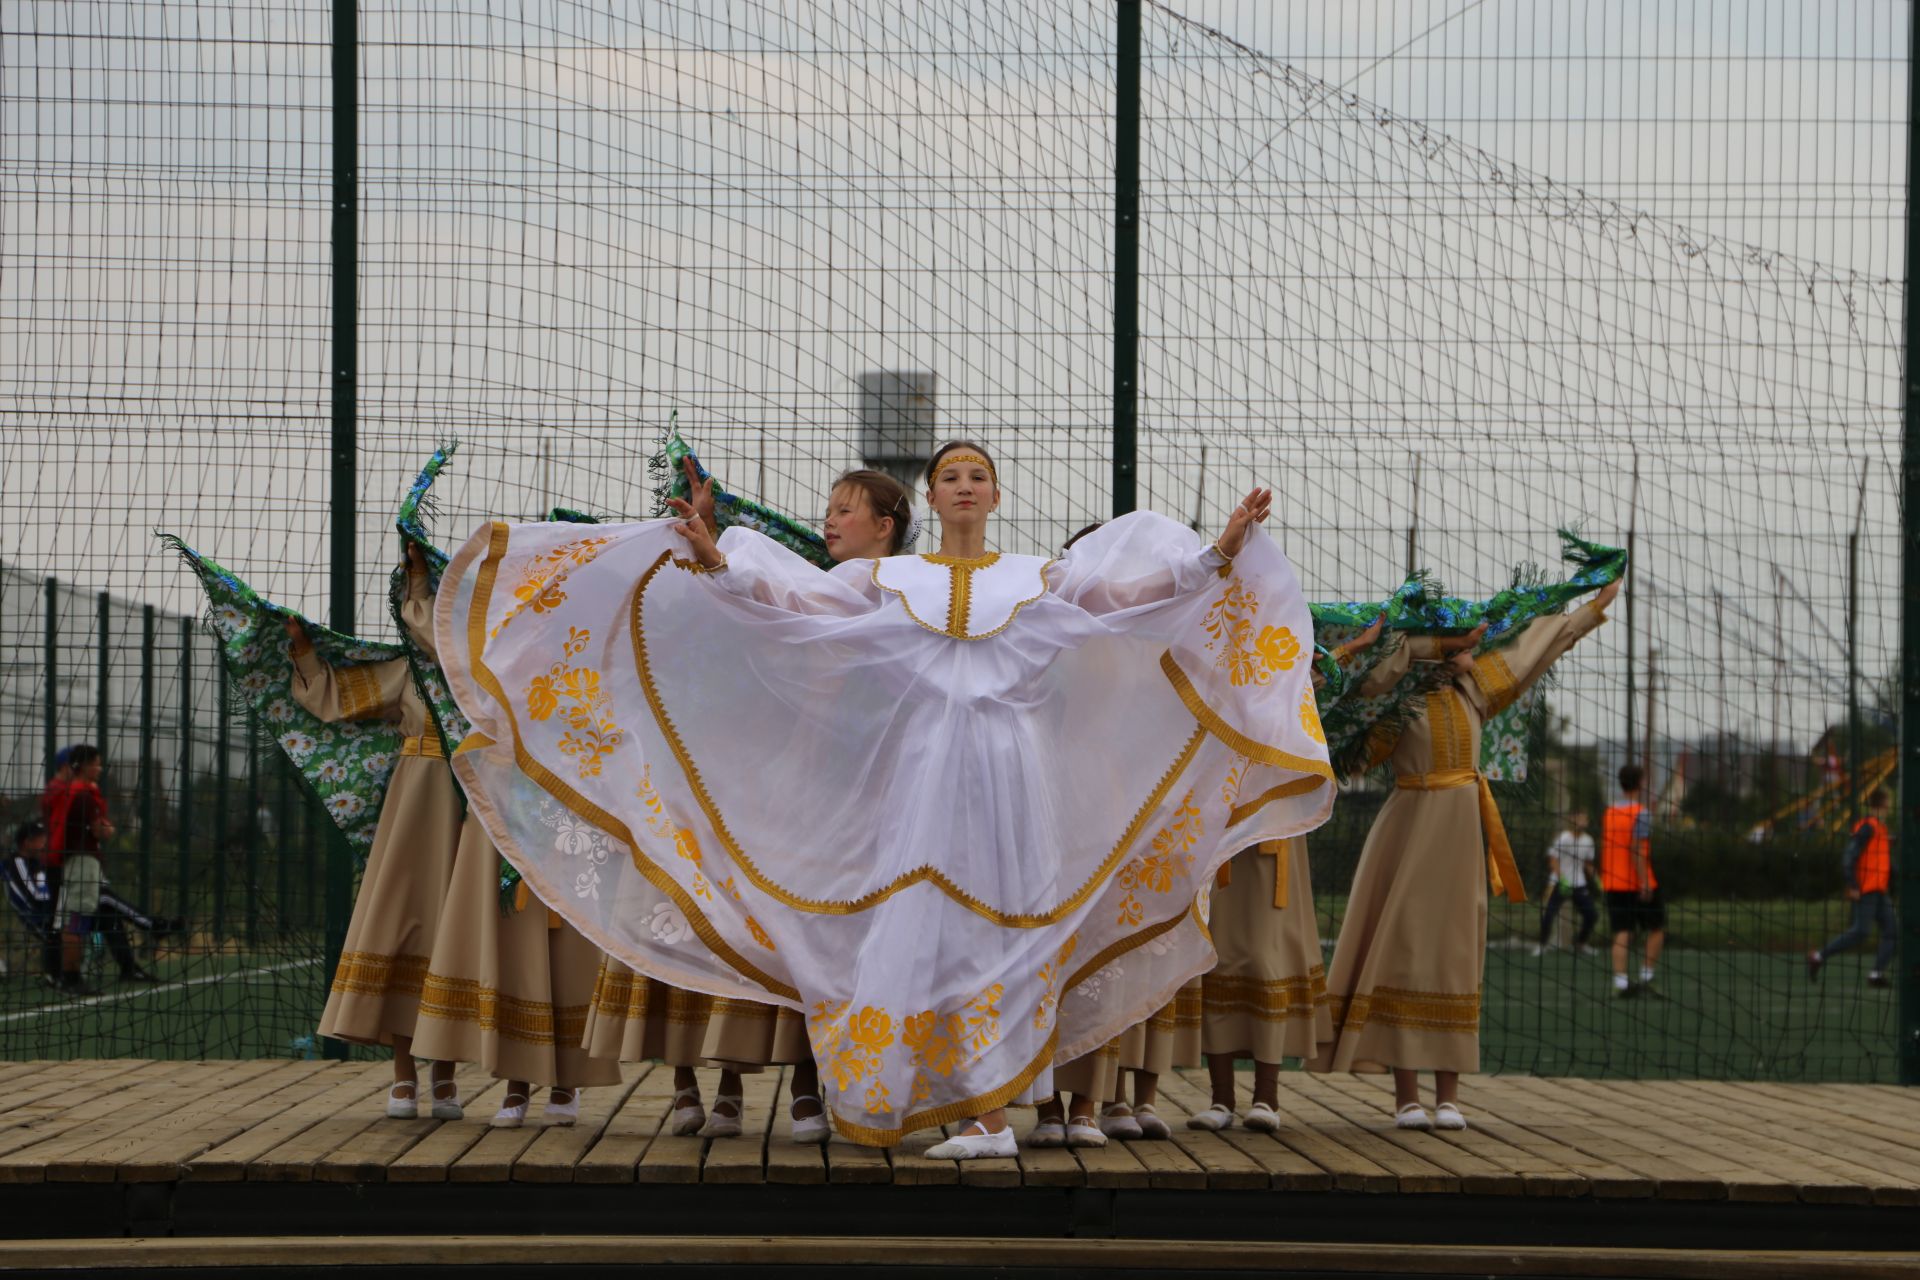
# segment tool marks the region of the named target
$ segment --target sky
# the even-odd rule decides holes
[[[1869,682],[1891,670],[1897,566],[1894,454],[1905,181],[1906,5],[1755,0],[1194,1],[1147,7],[1142,177],[1142,503],[1210,528],[1256,480],[1281,490],[1275,531],[1315,595],[1384,595],[1413,560],[1463,595],[1496,590],[1519,561],[1551,562],[1561,523],[1604,541],[1638,538],[1638,660],[1658,648],[1667,727],[1810,742],[1844,703],[1847,536],[1861,533],[1859,659]],[[392,506],[436,440],[464,439],[437,526],[451,544],[489,514],[524,516],[555,502],[637,516],[651,505],[645,461],[672,417],[736,489],[810,516],[834,473],[859,461],[856,376],[869,368],[925,369],[937,376],[943,429],[981,437],[1006,459],[1005,548],[1042,551],[1108,508],[1113,155],[1112,7],[1103,0],[978,4],[689,0],[618,10],[543,0],[506,9],[431,1],[362,7],[360,617],[378,630]],[[192,608],[192,584],[153,547],[156,527],[181,533],[274,595],[319,613],[326,593],[330,163],[325,5],[0,3],[0,561],[169,610]],[[1556,700],[1580,738],[1624,731],[1627,638],[1616,624],[1568,661]],[[39,634],[19,599],[0,599],[0,641],[15,672]]]

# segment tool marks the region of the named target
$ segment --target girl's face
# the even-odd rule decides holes
[[[892,518],[877,515],[865,490],[855,484],[835,486],[830,495],[827,514],[823,526],[823,535],[829,555],[837,562],[863,558],[882,558],[890,554],[894,522]]]
[[[956,451],[951,462],[943,460],[935,474],[928,492],[929,505],[947,527],[983,524],[989,514],[997,508],[1000,495],[992,474],[984,463],[966,460],[962,452]]]

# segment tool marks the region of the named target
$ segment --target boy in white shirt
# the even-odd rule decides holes
[[[1543,954],[1563,902],[1570,898],[1582,919],[1576,945],[1581,954],[1590,954],[1589,939],[1597,924],[1598,913],[1589,884],[1589,873],[1595,861],[1595,845],[1592,836],[1587,833],[1588,817],[1584,810],[1568,812],[1564,828],[1555,837],[1548,850],[1551,890],[1543,907],[1538,941],[1531,951],[1535,957]]]

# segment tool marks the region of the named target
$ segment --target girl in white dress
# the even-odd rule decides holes
[[[930,470],[929,503],[943,525],[939,554],[848,560],[824,573],[755,531],[733,527],[715,544],[702,525],[661,521],[579,530],[493,524],[454,558],[436,620],[450,681],[476,732],[454,762],[477,812],[538,893],[615,958],[674,986],[790,1008],[805,1016],[829,1118],[847,1138],[887,1146],[920,1128],[977,1120],[936,1152],[957,1158],[1011,1151],[1003,1106],[1052,1092],[1052,1067],[1100,1046],[1166,1003],[1214,959],[1203,928],[1206,890],[1218,865],[1239,848],[1312,830],[1332,806],[1331,772],[1310,689],[1311,621],[1290,564],[1260,530],[1272,494],[1250,492],[1216,546],[1162,516],[1120,517],[1056,560],[987,552],[986,533],[1001,492],[987,451],[962,443],[942,449]],[[1220,798],[1233,770],[1243,778],[1238,805]]]

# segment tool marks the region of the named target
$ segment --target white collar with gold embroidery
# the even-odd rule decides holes
[[[1039,598],[1046,590],[1045,570],[1053,562],[1036,556],[989,554],[972,560],[934,555],[890,557],[873,561],[873,581],[880,589],[898,597],[910,618],[926,630],[959,639],[979,640],[1003,633],[1024,606]]]

